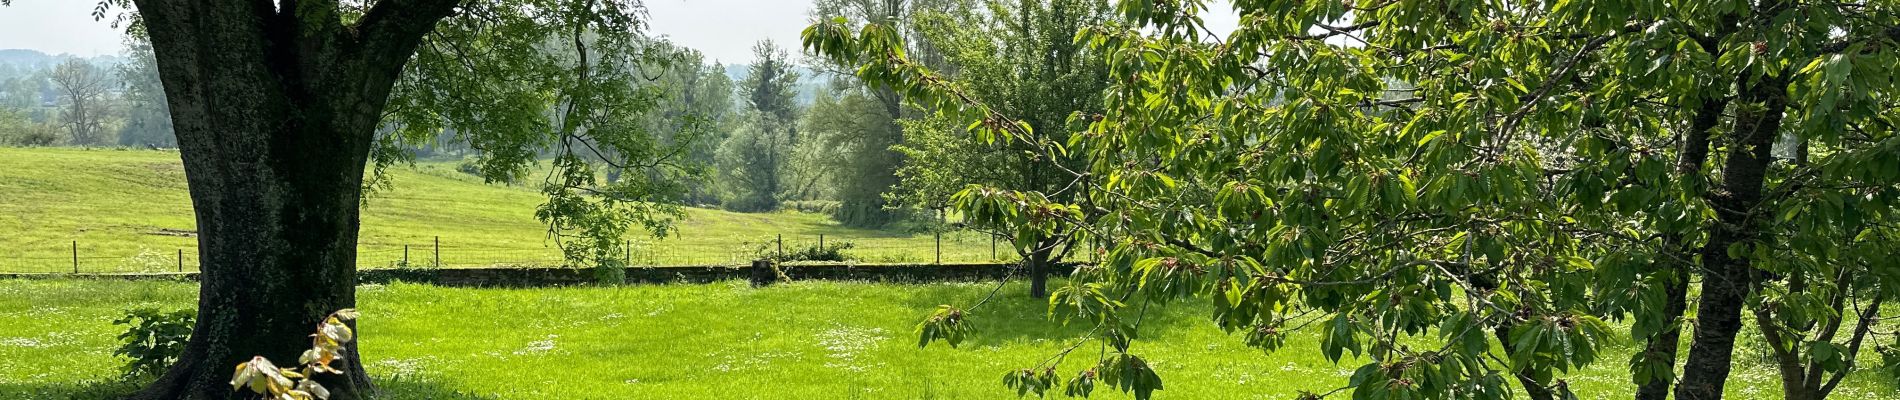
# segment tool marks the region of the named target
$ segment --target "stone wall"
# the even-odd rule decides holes
[[[729,280],[775,281],[780,272],[789,280],[828,280],[902,283],[991,281],[1000,279],[1018,264],[1011,263],[903,264],[821,263],[792,263],[779,266],[777,271],[760,270],[753,266],[731,266],[723,265],[626,268],[624,282],[630,284],[701,283]],[[368,283],[387,283],[397,281],[459,287],[541,287],[591,284],[598,281],[595,270],[585,268],[507,267],[485,268],[403,269],[367,269],[358,271],[359,282]],[[121,274],[0,274],[0,279],[70,278],[113,279],[153,279],[196,280],[196,273]],[[1066,276],[1073,265],[1059,265],[1051,270],[1051,276]]]

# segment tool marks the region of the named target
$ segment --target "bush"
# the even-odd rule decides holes
[[[477,162],[472,159],[468,159],[457,164],[456,169],[459,172],[478,177],[482,177],[483,175]]]
[[[845,254],[844,251],[853,247],[853,243],[846,241],[837,241],[820,247],[816,245],[810,246],[800,249],[795,249],[775,258],[774,261],[782,262],[795,261],[825,261],[840,262],[854,260],[856,257]]]
[[[129,310],[126,316],[114,321],[114,325],[129,325],[127,331],[118,336],[123,345],[113,354],[131,358],[123,368],[126,376],[156,376],[163,373],[182,353],[193,327],[195,315],[195,310],[180,310],[166,313],[154,308],[147,307]]]
[[[748,256],[755,260],[767,260],[776,262],[819,261],[840,262],[857,260],[858,257],[847,254],[844,251],[855,247],[852,242],[841,240],[828,243],[821,247],[814,245],[801,248],[793,247],[787,248],[782,255],[778,252],[776,239],[768,238],[757,242],[743,242],[737,253]]]
[[[608,286],[625,284],[626,280],[626,274],[625,267],[621,261],[615,260],[606,260],[594,266],[593,271],[595,282],[600,285]]]
[[[831,215],[837,213],[840,208],[840,204],[838,201],[820,200],[808,200],[804,201],[785,201],[781,203],[781,209],[792,210],[800,212]]]
[[[45,126],[29,126],[17,131],[0,133],[0,144],[25,147],[45,147],[57,144],[60,138],[56,130]]]

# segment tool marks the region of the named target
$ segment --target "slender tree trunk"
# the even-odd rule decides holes
[[[168,371],[134,398],[147,399],[218,399],[252,397],[229,386],[234,365],[260,355],[283,367],[294,366],[320,319],[332,311],[354,306],[355,264],[361,183],[374,131],[392,85],[422,35],[448,13],[454,1],[379,2],[353,29],[343,27],[333,8],[318,6],[278,10],[267,4],[157,0],[136,2],[148,29],[177,134],[196,219],[202,267],[197,324],[182,355]],[[371,387],[353,344],[336,365],[345,374],[320,374],[318,381],[331,390],[333,400],[365,398]]]
[[[1536,381],[1528,375],[1522,374],[1512,374],[1515,379],[1523,389],[1526,397],[1531,400],[1552,400],[1554,396],[1553,392],[1543,384]],[[1509,337],[1509,331],[1515,327],[1515,322],[1507,322],[1493,328],[1493,334],[1505,350],[1505,354],[1509,354],[1515,351],[1513,343]]]
[[[1045,299],[1049,296],[1047,286],[1050,262],[1055,241],[1048,239],[1036,240],[1034,247],[1023,261],[1027,264],[1030,283],[1029,295],[1033,298]]]
[[[1682,400],[1720,399],[1730,371],[1735,337],[1742,324],[1741,309],[1750,289],[1753,272],[1747,257],[1732,257],[1729,253],[1730,245],[1760,245],[1761,230],[1754,227],[1753,212],[1761,202],[1765,174],[1773,159],[1771,147],[1778,134],[1786,104],[1786,83],[1777,78],[1743,76],[1746,89],[1741,94],[1741,101],[1723,171],[1723,183],[1710,199],[1718,217],[1700,254],[1706,271],[1702,286],[1693,340],[1676,398]]]
[[[1757,324],[1773,353],[1783,389],[1783,400],[1819,400],[1819,394],[1814,390],[1819,388],[1811,388],[1806,379],[1806,370],[1801,360],[1801,350],[1785,348],[1780,344],[1788,338],[1783,335],[1796,333],[1785,331],[1776,325],[1771,312],[1764,307],[1752,310]]]
[[[1791,328],[1778,325],[1774,308],[1763,307],[1752,310],[1757,324],[1773,353],[1783,389],[1783,398],[1787,400],[1820,400],[1826,398],[1844,376],[1853,371],[1852,361],[1859,352],[1862,341],[1873,323],[1878,317],[1878,308],[1884,296],[1875,296],[1867,308],[1859,310],[1848,310],[1847,299],[1854,291],[1855,277],[1851,269],[1843,269],[1838,277],[1831,278],[1837,289],[1828,306],[1832,314],[1821,317],[1819,327]],[[1808,351],[1803,343],[1813,342],[1832,343],[1850,316],[1857,320],[1843,356],[1849,361],[1847,367],[1830,373],[1819,361],[1803,356]],[[1803,289],[1791,285],[1790,292],[1798,292]],[[1815,337],[1807,338],[1803,332],[1811,332]],[[1783,343],[1798,347],[1784,347]]]
[[[1722,114],[1729,102],[1725,100],[1709,100],[1700,106],[1685,136],[1676,168],[1678,179],[1698,179],[1708,156],[1711,130],[1720,122]],[[1666,274],[1665,298],[1663,321],[1673,325],[1682,318],[1687,306],[1687,294],[1693,261],[1684,234],[1680,232],[1671,232],[1664,237],[1664,249],[1681,258],[1663,261],[1664,270],[1657,273]],[[1676,325],[1646,339],[1644,350],[1645,356],[1656,362],[1665,362],[1673,370],[1677,360],[1682,326]],[[1638,386],[1635,399],[1640,400],[1667,400],[1673,379],[1655,379]]]

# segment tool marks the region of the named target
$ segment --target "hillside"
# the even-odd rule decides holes
[[[81,271],[175,270],[181,249],[186,271],[195,268],[194,223],[182,167],[175,151],[0,148],[0,272],[70,272],[76,240]],[[488,185],[445,164],[426,164],[392,170],[394,189],[374,194],[364,208],[359,251],[359,267],[389,267],[401,261],[406,243],[412,265],[431,265],[434,239],[440,236],[443,265],[452,267],[503,264],[559,264],[559,253],[532,212],[544,198],[530,188]],[[846,252],[868,261],[929,261],[934,258],[933,237],[908,233],[844,228],[822,215],[797,213],[748,214],[690,208],[677,236],[657,240],[643,233],[628,238],[639,243],[633,257],[638,264],[668,265],[742,262],[777,235],[784,235],[787,249],[815,242],[821,234],[833,243],[843,239],[857,246]],[[989,260],[990,240],[971,234],[945,235],[945,261]]]

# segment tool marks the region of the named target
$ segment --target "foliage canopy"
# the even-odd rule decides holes
[[[969,187],[956,203],[971,219],[1034,234],[1075,230],[1114,243],[1105,263],[1082,270],[1052,296],[1052,310],[1094,320],[1108,360],[1133,358],[1127,347],[1147,306],[1193,296],[1215,302],[1213,322],[1269,352],[1292,330],[1318,329],[1323,353],[1336,362],[1352,353],[1365,363],[1344,389],[1315,388],[1314,398],[1349,389],[1355,398],[1504,398],[1515,388],[1537,398],[1569,391],[1559,376],[1592,362],[1613,330],[1606,319],[1632,320],[1631,337],[1651,340],[1686,329],[1680,318],[1690,274],[1703,275],[1694,345],[1677,381],[1673,341],[1630,360],[1634,384],[1678,382],[1679,398],[1718,398],[1745,307],[1770,341],[1789,398],[1819,398],[1833,388],[1863,341],[1868,319],[1900,284],[1900,268],[1873,254],[1894,247],[1893,206],[1900,195],[1900,139],[1896,139],[1894,59],[1900,56],[1900,10],[1889,3],[1818,4],[1774,1],[1579,2],[1235,1],[1241,26],[1225,36],[1207,30],[1200,18],[1205,1],[1130,1],[1118,5],[1120,19],[1081,29],[1072,39],[1104,54],[1112,85],[1100,93],[1101,113],[1077,116],[1065,142],[1037,139],[1056,136],[970,82],[956,81],[906,57],[902,37],[876,24],[853,30],[838,21],[820,21],[804,33],[807,49],[858,66],[861,78],[898,87],[908,100],[965,122],[976,141],[1020,143],[1045,154],[1087,159],[1058,190]],[[1037,367],[1008,381],[1038,393],[1050,386]],[[1138,359],[1079,372],[1080,379],[1140,366]],[[1101,382],[1138,393],[1161,386],[1141,379]],[[1851,335],[1834,334],[1858,318]]]

